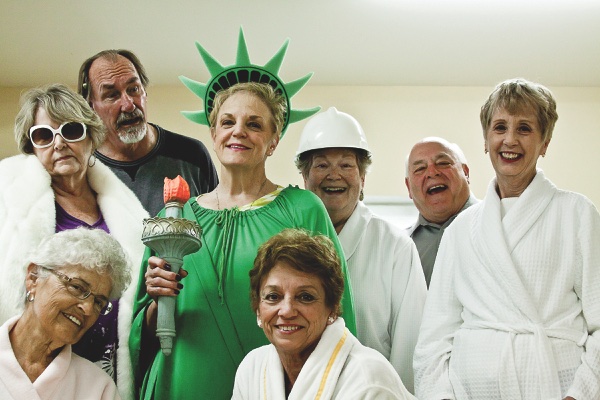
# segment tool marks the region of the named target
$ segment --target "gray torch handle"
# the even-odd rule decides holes
[[[177,297],[165,296],[159,296],[158,301],[157,328],[156,335],[159,339],[162,351],[165,356],[169,356],[171,354],[173,345],[173,339],[176,335],[175,324],[175,309]],[[172,273],[178,273],[183,263],[182,259],[171,257],[164,257],[165,261],[170,264]]]

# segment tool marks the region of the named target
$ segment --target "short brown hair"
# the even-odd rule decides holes
[[[331,239],[323,235],[312,235],[306,231],[298,229],[286,229],[267,240],[260,248],[254,262],[254,266],[250,272],[250,289],[251,305],[254,312],[259,309],[261,284],[278,262],[283,261],[293,268],[304,273],[315,275],[320,279],[325,291],[325,304],[341,315],[341,300],[344,289],[344,279],[340,259]]]

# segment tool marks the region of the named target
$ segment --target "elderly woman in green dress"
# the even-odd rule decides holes
[[[148,252],[148,267],[144,277],[140,277],[135,318],[130,342],[134,363],[137,367],[142,398],[196,398],[229,399],[232,393],[235,371],[247,352],[268,342],[256,324],[256,317],[251,310],[247,290],[249,283],[248,272],[251,268],[259,246],[273,235],[286,228],[302,228],[327,235],[335,242],[337,250],[341,252],[334,228],[321,201],[313,193],[291,186],[280,186],[267,178],[265,163],[276,149],[284,126],[287,101],[268,84],[250,82],[237,84],[217,94],[209,120],[214,149],[221,164],[220,183],[212,192],[191,199],[183,208],[183,218],[196,220],[203,230],[201,250],[184,259],[183,269],[176,275],[167,263]],[[158,351],[158,342],[154,335],[157,311],[156,296],[178,296],[175,320],[177,333],[171,355],[167,357]],[[347,325],[354,331],[354,316],[349,290],[344,298],[344,313]]]

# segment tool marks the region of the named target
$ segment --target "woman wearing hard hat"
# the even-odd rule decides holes
[[[353,117],[333,107],[311,118],[304,127],[296,157],[296,165],[303,176],[305,187],[319,196],[325,205],[342,245],[348,266],[354,301],[358,338],[363,344],[379,351],[391,362],[408,390],[413,392],[413,379],[412,358],[418,335],[426,293],[426,286],[417,250],[411,239],[391,223],[373,214],[362,202],[365,176],[371,161],[371,155],[363,129]]]

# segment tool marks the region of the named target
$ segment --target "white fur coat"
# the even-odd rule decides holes
[[[56,217],[54,197],[50,176],[35,156],[18,155],[0,161],[0,275],[0,324],[4,323],[7,319],[21,312],[25,301],[24,290],[25,273],[27,265],[28,253],[36,247],[43,238],[55,233]],[[141,239],[143,221],[148,215],[133,192],[128,188],[103,163],[97,162],[95,166],[88,169],[88,179],[91,187],[97,194],[98,204],[111,233],[123,247],[131,263],[132,279],[131,284],[120,300],[118,325],[119,329],[118,368],[117,384],[124,400],[132,398],[132,375],[128,343],[132,314],[133,299],[139,275],[139,270],[144,249]]]

